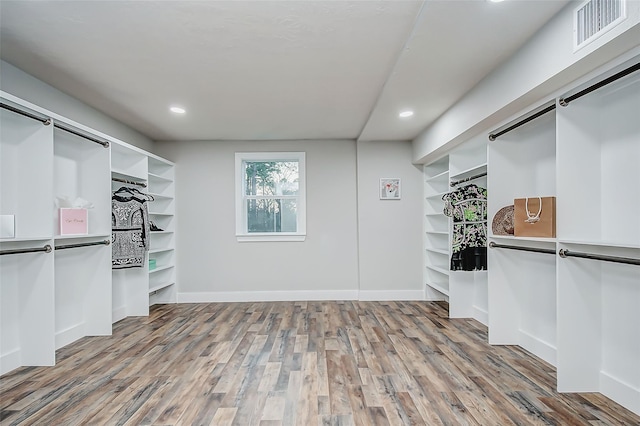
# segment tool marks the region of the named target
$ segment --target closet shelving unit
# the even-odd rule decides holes
[[[173,234],[173,164],[109,136],[0,90],[0,214],[15,216],[14,237],[0,238],[0,375],[22,366],[38,366],[55,365],[55,350],[85,336],[111,334],[112,323],[124,316],[148,314],[149,303],[175,303],[175,278]],[[163,297],[154,302],[150,297],[149,272],[146,267],[120,274],[111,270],[111,191],[122,185],[146,184],[155,179],[172,181],[156,189],[158,204],[150,210],[159,214],[158,222],[165,224],[169,238],[166,247],[157,242],[156,253],[163,256],[162,268],[172,272]],[[94,205],[88,211],[88,233],[80,235],[61,235],[59,211],[55,201],[60,197],[83,198]],[[140,307],[136,305],[138,289]]]
[[[492,235],[490,240],[496,244],[524,249],[495,248],[489,250],[489,342],[493,344],[518,344],[557,367],[558,392],[599,392],[640,415],[640,245],[640,223],[625,216],[640,209],[640,199],[638,195],[640,160],[640,121],[636,118],[640,107],[640,57],[636,57],[605,72],[580,86],[567,89],[553,102],[538,109],[549,108],[548,112],[489,143],[488,155],[489,175],[489,218],[515,198],[530,196],[556,196],[556,238],[528,238]]]
[[[114,143],[112,150],[111,169],[113,182],[112,189],[127,186],[134,187],[154,198],[147,203],[148,217],[161,231],[150,231],[150,248],[144,264],[149,265],[149,259],[156,259],[156,269],[148,267],[113,270],[114,319],[118,320],[127,316],[148,315],[150,305],[158,303],[176,303],[175,277],[174,206],[174,163],[166,160],[127,144]]]
[[[487,270],[479,271],[450,271],[449,280],[449,314],[451,318],[473,318],[486,325],[488,321],[488,293]],[[487,145],[485,137],[476,137],[465,142],[455,149],[449,155],[449,191],[470,184],[474,184],[483,188],[487,188]]]
[[[49,248],[48,251],[0,255],[0,375],[23,365],[53,365],[55,360],[54,256],[52,249],[54,245],[51,210],[53,203],[53,126],[2,108],[0,114],[0,214],[15,216],[15,237],[0,239],[0,251],[4,253],[10,251]],[[33,168],[24,167],[25,164],[33,164]],[[3,103],[13,104],[3,99]]]
[[[109,245],[92,243],[103,241],[110,241],[110,210],[109,149],[108,144],[100,144],[81,136],[82,132],[71,129],[78,135],[56,126],[53,136],[53,188],[55,197],[67,197],[72,200],[80,197],[93,204],[93,208],[88,209],[88,235],[60,235],[60,221],[58,208],[54,208],[52,213],[55,245],[54,258],[56,349],[64,346],[87,335],[110,335],[112,321],[110,304],[111,296],[111,249]],[[66,129],[69,124],[61,123]]]
[[[444,202],[441,197],[448,192],[449,178],[449,167],[448,158],[446,156],[435,162],[424,166],[424,175],[425,179],[424,192],[425,205],[424,210],[424,266],[425,295],[427,300],[448,300],[449,292],[449,259],[450,255],[449,234],[450,230],[448,218],[443,213]]]
[[[148,172],[149,192],[155,199],[150,205],[149,217],[157,227],[164,231],[151,231],[151,249],[148,257],[156,260],[156,268],[149,271],[149,283],[148,288],[151,304],[160,303],[175,303],[177,296],[175,286],[176,275],[175,266],[174,216],[175,212],[175,203],[174,164],[158,157],[150,156],[148,160]]]
[[[489,295],[489,342],[493,344],[517,344],[551,364],[556,366],[556,255],[534,251],[529,251],[490,247],[488,255]],[[513,204],[514,199],[537,196],[556,196],[556,130],[555,115],[551,111],[527,123],[489,143],[488,150],[488,160],[490,171],[488,178],[488,190],[490,194],[488,206],[488,218],[492,218],[502,207]],[[490,240],[498,244],[555,251],[555,238],[532,238],[494,235],[490,230]]]
[[[611,256],[640,260],[640,221],[635,219],[640,208],[640,119],[640,56],[563,95],[557,105],[558,151],[558,212],[557,221],[558,249],[604,257]],[[558,387],[560,391],[601,392],[640,415],[640,265],[570,257],[558,257]],[[605,79],[635,70],[605,86],[572,100],[572,96]]]

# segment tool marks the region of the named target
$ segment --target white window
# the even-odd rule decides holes
[[[305,161],[305,152],[262,152],[260,153],[236,153],[235,161],[236,177],[236,234],[238,241],[304,241],[306,234]]]

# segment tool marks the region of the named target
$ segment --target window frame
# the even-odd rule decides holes
[[[298,242],[306,240],[306,159],[305,152],[235,152],[235,187],[236,209],[236,238],[238,242],[257,242],[261,241],[278,242]],[[281,197],[275,196],[265,196],[259,199],[289,198],[296,198],[296,232],[248,232],[247,225],[247,197],[244,185],[244,162],[278,162],[298,161],[298,195]]]

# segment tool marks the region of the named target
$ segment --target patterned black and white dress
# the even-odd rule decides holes
[[[150,234],[147,205],[145,200],[132,196],[130,197],[125,197],[114,194],[112,198],[112,269],[120,269],[136,267],[143,267],[145,264],[145,255],[149,247],[149,232]]]
[[[470,271],[487,269],[486,247],[487,243],[487,190],[474,184],[469,184],[444,195],[442,198],[445,202],[443,213],[448,216],[453,218],[453,228],[451,270],[461,270]]]

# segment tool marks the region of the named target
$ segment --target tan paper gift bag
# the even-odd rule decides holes
[[[541,237],[556,238],[556,197],[531,197],[529,198],[514,199],[514,235],[517,237]]]

